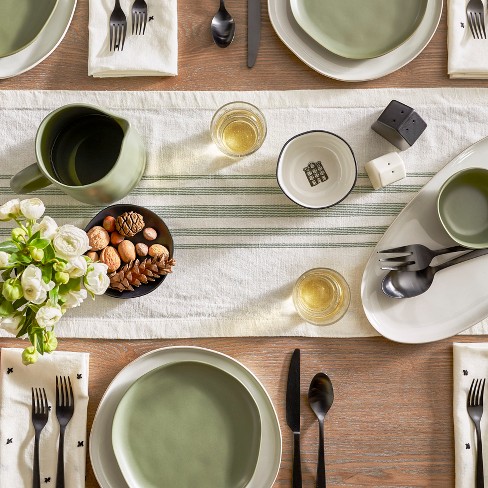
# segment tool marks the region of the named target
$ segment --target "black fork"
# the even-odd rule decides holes
[[[74,397],[71,383],[69,377],[56,376],[56,414],[60,427],[60,433],[58,451],[58,459],[56,483],[56,488],[65,488],[64,471],[64,436],[66,427],[73,415],[74,409]]]
[[[109,20],[109,35],[110,51],[120,50],[121,51],[123,50],[126,36],[127,26],[127,21],[126,16],[121,7],[119,0],[115,0],[115,5]]]
[[[49,415],[49,411],[45,388],[32,388],[32,421],[35,431],[34,459],[33,462],[33,488],[40,488],[40,478],[39,455],[39,441],[41,432],[47,423]]]
[[[483,413],[483,400],[485,384],[485,379],[473,379],[471,385],[467,398],[467,411],[475,426],[477,437],[477,452],[476,475],[476,488],[484,488],[484,471],[483,466],[482,443],[480,425],[481,418]]]

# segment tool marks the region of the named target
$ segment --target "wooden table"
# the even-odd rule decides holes
[[[413,487],[445,488],[454,485],[454,460],[452,414],[452,341],[488,341],[487,337],[459,337],[427,345],[401,345],[379,338],[343,339],[277,338],[229,338],[186,340],[121,341],[61,339],[59,349],[90,352],[90,401],[88,415],[89,430],[103,393],[114,376],[128,363],[149,350],[174,345],[196,345],[221,351],[234,357],[253,370],[266,386],[278,411],[283,434],[283,460],[275,487],[291,487],[291,434],[285,423],[284,401],[288,363],[293,349],[299,347],[302,351],[302,456],[304,487],[314,487],[318,430],[306,401],[308,383],[317,371],[326,371],[334,381],[335,401],[326,422],[326,455],[328,486]],[[452,81],[447,78],[446,13],[431,43],[420,56],[406,67],[380,80],[354,84],[342,83],[321,76],[300,62],[280,41],[273,30],[263,4],[263,33],[257,64],[250,70],[246,67],[245,0],[230,2],[229,7],[237,23],[237,38],[226,51],[214,47],[209,32],[209,22],[219,2],[207,0],[179,2],[179,76],[174,78],[142,78],[99,80],[87,77],[87,40],[88,0],[79,0],[72,25],[64,41],[48,59],[32,70],[11,80],[0,80],[0,89],[137,90],[225,90],[350,88],[460,86],[488,86],[482,81]],[[25,343],[16,340],[0,339],[0,347],[24,347]],[[98,486],[87,459],[87,488]]]

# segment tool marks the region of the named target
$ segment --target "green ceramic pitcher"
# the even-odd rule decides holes
[[[37,162],[20,171],[11,179],[10,186],[17,193],[22,194],[31,192],[52,184],[77,200],[94,205],[104,205],[112,203],[124,197],[138,184],[145,170],[146,154],[141,137],[127,120],[94,106],[82,104],[71,104],[59,108],[48,115],[42,122],[36,135],[35,146]]]

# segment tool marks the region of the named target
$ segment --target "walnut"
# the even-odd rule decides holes
[[[161,256],[165,255],[165,256],[169,257],[169,250],[164,246],[160,244],[154,244],[149,247],[149,248],[148,252],[151,257]]]
[[[115,231],[115,221],[116,219],[112,216],[106,216],[103,221],[103,226],[108,232],[112,232]]]
[[[119,255],[116,249],[111,246],[106,246],[100,254],[99,261],[107,265],[108,267],[108,273],[115,272],[119,268],[121,264],[121,260]]]
[[[115,231],[111,233],[111,242],[114,246],[118,246],[125,238],[125,237],[121,235],[116,231]]]
[[[130,241],[128,240],[124,240],[119,244],[118,249],[119,254],[121,259],[125,262],[127,263],[136,259],[136,253],[134,244]]]
[[[148,253],[148,247],[146,244],[142,243],[139,243],[135,245],[135,249],[138,256],[145,257]]]
[[[93,251],[90,251],[86,253],[87,257],[89,257],[93,262],[97,262],[99,259],[97,252]]]
[[[104,249],[108,245],[110,241],[110,237],[107,231],[101,226],[95,226],[90,229],[87,233],[89,239],[89,243],[92,251],[98,251]]]
[[[143,235],[146,240],[151,241],[155,240],[157,237],[157,231],[153,228],[148,227],[143,230]]]

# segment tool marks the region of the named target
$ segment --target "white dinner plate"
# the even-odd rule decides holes
[[[115,413],[120,401],[131,385],[143,375],[159,367],[176,362],[187,361],[205,362],[233,376],[247,388],[257,405],[261,419],[261,445],[255,471],[246,488],[272,488],[280,467],[282,444],[278,418],[270,398],[263,386],[250,370],[234,359],[216,351],[194,347],[170,347],[152,351],[140,357],[128,365],[116,376],[107,389],[101,401],[94,419],[90,436],[89,451],[93,470],[98,482],[102,488],[128,488],[117,462],[112,445],[112,424]]]
[[[421,53],[430,41],[436,30],[441,17],[443,5],[442,0],[429,0],[424,16],[419,26],[409,39],[396,49],[382,56],[370,59],[356,60],[343,58],[329,51],[309,36],[297,23],[292,12],[289,0],[268,0],[268,10],[270,19],[275,31],[282,41],[296,56],[313,69],[328,77],[343,81],[365,81],[379,78],[387,75],[399,69],[410,62]]]
[[[65,36],[71,22],[76,6],[76,0],[58,0],[57,4],[51,16],[46,24],[35,40],[22,50],[6,57],[0,58],[0,79],[10,78],[25,72],[33,68],[49,56],[56,48]]]
[[[378,332],[389,339],[405,343],[425,343],[450,337],[474,325],[488,316],[488,288],[486,284],[486,277],[488,273],[488,256],[482,256],[444,270],[437,274],[430,289],[422,295],[413,298],[399,299],[387,297],[381,290],[381,282],[386,273],[380,269],[377,251],[409,244],[419,243],[435,249],[457,245],[445,231],[438,217],[436,205],[438,191],[446,180],[455,173],[466,168],[475,167],[488,168],[488,137],[471,146],[456,157],[440,171],[423,187],[415,198],[407,205],[388,229],[373,251],[364,271],[361,289],[363,307],[369,321]]]

